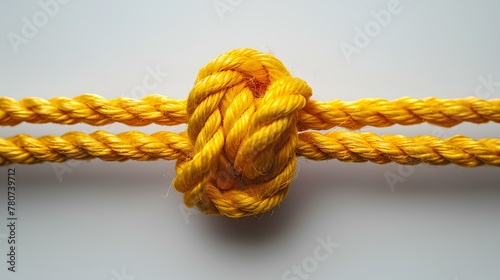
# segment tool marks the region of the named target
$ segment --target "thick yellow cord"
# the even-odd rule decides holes
[[[474,97],[470,97],[454,99],[442,99],[433,97],[420,99],[404,97],[399,99],[391,101],[380,98],[368,98],[355,101],[346,101],[336,100],[324,102],[309,100],[304,108],[299,111],[298,124],[299,130],[323,130],[338,126],[350,129],[358,129],[364,126],[385,127],[396,124],[403,125],[412,125],[425,122],[446,127],[450,127],[463,122],[480,123],[493,122],[500,123],[500,99],[486,100]],[[165,96],[155,95],[150,95],[140,99],[121,97],[110,100],[95,94],[84,94],[73,98],[57,97],[49,100],[35,97],[28,97],[18,101],[8,97],[0,97],[0,125],[11,126],[24,122],[33,123],[47,123],[68,124],[85,123],[96,126],[106,125],[111,123],[118,122],[133,126],[144,126],[154,123],[162,125],[175,125],[187,123],[186,100],[176,100]]]
[[[389,135],[379,136],[373,133],[363,132],[336,131],[325,134],[314,132],[305,132],[299,133],[296,154],[312,160],[324,160],[335,159],[348,162],[364,162],[369,161],[379,164],[394,162],[401,164],[412,165],[422,163],[434,165],[454,164],[465,167],[484,165],[500,166],[500,139],[492,138],[486,138],[475,140],[468,137],[459,135],[446,139],[441,139],[431,136],[424,136],[408,137],[400,135]],[[0,138],[0,165],[8,165],[13,163],[28,164],[43,162],[61,162],[72,159],[90,159],[97,158],[107,161],[116,161],[135,160],[142,161],[186,159],[192,153],[193,147],[186,133],[158,132],[149,135],[136,131],[129,131],[115,135],[105,131],[99,130],[90,134],[79,132],[70,132],[60,136],[44,136],[37,138],[22,134],[7,138]]]
[[[437,165],[454,164],[465,167],[470,167],[486,165],[500,166],[500,139],[494,138],[485,138],[476,140],[460,135],[445,139],[440,139],[433,136],[424,136],[408,137],[400,135],[387,135],[381,136],[368,132],[359,133],[344,131],[335,131],[324,135],[316,132],[307,132],[299,134],[299,141],[297,149],[297,154],[313,160],[337,159],[341,161],[356,162],[364,162],[369,161],[380,164],[392,162],[412,165],[422,163]]]
[[[47,123],[68,124],[85,123],[96,126],[106,125],[111,123],[118,122],[134,126],[142,126],[154,123],[164,125],[176,125],[187,122],[186,105],[184,100],[176,100],[165,96],[155,95],[149,95],[139,100],[130,98],[122,97],[111,100],[108,100],[101,96],[94,94],[84,94],[74,98],[58,97],[47,100],[42,98],[30,97],[17,101],[8,97],[0,97],[0,125],[16,125],[22,122],[35,123]]]
[[[70,124],[85,123],[97,126],[118,122],[135,126],[147,125],[153,123],[167,125],[188,124],[187,131],[182,133],[160,132],[148,135],[134,130],[116,135],[103,131],[97,131],[89,135],[79,132],[70,132],[60,137],[50,136],[34,138],[24,134],[0,139],[0,165],[15,163],[59,162],[69,159],[137,160],[176,159],[177,176],[174,181],[175,188],[184,194],[184,202],[188,207],[196,206],[204,213],[236,218],[265,212],[279,204],[286,195],[295,174],[297,155],[316,160],[337,159],[341,161],[412,164],[424,163],[439,165],[452,163],[461,166],[500,165],[500,139],[474,139],[458,135],[444,140],[429,136],[407,137],[399,135],[378,136],[372,133],[361,133],[338,131],[322,134],[310,130],[328,129],[337,126],[353,129],[368,126],[384,127],[396,124],[409,125],[425,122],[446,127],[465,122],[479,123],[500,122],[500,100],[486,100],[470,97],[451,100],[435,98],[416,99],[407,97],[392,101],[381,99],[364,99],[350,102],[336,101],[322,102],[311,100],[312,90],[303,80],[292,77],[283,64],[273,56],[250,49],[235,49],[219,56],[200,70],[194,86],[186,100],[175,100],[161,95],[151,95],[139,100],[125,97],[109,100],[95,94],[86,94],[73,98],[58,97],[48,100],[37,98],[26,98],[19,101],[6,97],[0,97],[0,125],[15,125],[21,122]]]
[[[136,131],[125,132],[116,135],[100,130],[89,134],[81,132],[69,132],[60,137],[50,135],[37,138],[22,134],[7,138],[0,138],[0,165],[7,165],[11,163],[30,164],[44,162],[62,162],[71,159],[86,159],[99,158],[106,161],[120,161],[131,160],[150,161],[160,159],[171,160],[188,157],[192,150],[192,146],[185,133],[178,134],[170,132],[157,132],[149,135]]]

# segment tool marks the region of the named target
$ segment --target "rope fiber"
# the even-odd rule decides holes
[[[379,164],[393,162],[410,165],[424,163],[435,165],[454,164],[465,167],[485,165],[500,166],[500,138],[474,139],[460,135],[445,139],[429,136],[376,135],[370,132],[335,131],[324,134],[314,131],[340,127],[354,130],[366,126],[380,127],[426,123],[449,127],[465,122],[475,123],[500,122],[500,99],[486,100],[473,97],[454,99],[427,98],[421,99],[406,97],[391,101],[379,98],[344,101],[335,100],[324,102],[311,100],[312,90],[303,80],[292,77],[283,64],[273,56],[250,49],[235,49],[221,55],[202,68],[187,99],[177,100],[161,95],[150,95],[140,99],[121,97],[110,100],[95,94],[84,94],[73,98],[56,97],[49,100],[35,97],[28,97],[17,101],[9,97],[0,97],[0,126],[12,126],[22,123],[53,123],[70,125],[80,123],[101,126],[117,122],[132,126],[143,126],[151,124],[170,125],[187,124],[187,131],[179,133],[161,131],[149,135],[134,130],[114,135],[101,129],[89,134],[73,131],[60,136],[49,135],[36,138],[23,134],[0,139],[0,165],[60,162],[72,159],[87,160],[97,158],[108,161],[141,160],[177,160],[174,184],[176,189],[184,194],[184,202],[189,207],[197,206],[203,213],[237,218],[266,212],[279,204],[288,192],[290,183],[295,176],[296,157],[301,156],[313,160],[335,159],[350,162],[373,162]]]

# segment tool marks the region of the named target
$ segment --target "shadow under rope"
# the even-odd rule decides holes
[[[285,232],[297,230],[296,226],[300,224],[300,219],[315,219],[317,215],[325,215],[316,211],[336,211],[335,198],[340,199],[344,198],[349,199],[360,195],[365,196],[384,196],[398,200],[418,199],[424,202],[437,196],[450,196],[448,195],[468,196],[478,192],[490,192],[500,198],[500,173],[496,167],[462,168],[455,166],[435,166],[421,165],[415,166],[412,174],[405,177],[408,173],[399,174],[397,164],[378,165],[371,163],[345,163],[336,161],[322,162],[313,162],[299,159],[299,167],[297,176],[290,186],[290,192],[280,205],[271,211],[256,217],[249,217],[238,219],[230,219],[225,217],[197,216],[198,227],[218,239],[223,238],[236,244],[256,245],[261,246],[283,237]],[[385,177],[389,172],[398,175],[404,180],[398,183],[391,189]],[[308,211],[313,205],[331,200],[332,202]]]
[[[360,193],[364,195],[395,196],[395,199],[417,198],[423,200],[442,195],[473,195],[478,192],[489,192],[500,197],[500,170],[496,167],[462,168],[455,166],[436,166],[420,165],[414,166],[412,173],[396,164],[379,165],[371,163],[345,163],[337,161],[317,162],[300,159],[296,178],[291,184],[289,194],[280,205],[271,211],[258,216],[238,219],[208,216],[201,214],[196,216],[196,222],[191,226],[206,232],[208,238],[217,236],[233,243],[262,246],[282,237],[285,232],[294,230],[300,219],[308,218],[317,213],[308,211],[316,202],[324,203],[332,197],[332,202],[321,206],[326,211],[336,211],[333,199],[347,193]],[[175,188],[169,186],[175,175],[175,163],[166,161],[148,162],[134,162],[114,163],[95,160],[74,165],[72,172],[67,172],[60,183],[50,163],[31,165],[13,165],[8,167],[16,168],[21,187],[43,194],[43,187],[61,189],[81,186],[83,182],[87,187],[79,192],[119,191],[134,194],[137,190],[146,191],[150,185],[165,184],[165,192],[175,192]],[[399,176],[395,184],[391,187],[387,178],[393,176]],[[164,203],[182,203],[179,195],[175,200],[169,200]],[[161,195],[156,192],[149,192],[153,196]]]

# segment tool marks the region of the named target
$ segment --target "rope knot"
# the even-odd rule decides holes
[[[288,192],[289,185],[295,175],[298,134],[297,122],[298,111],[304,107],[312,94],[311,88],[303,80],[293,78],[281,62],[271,55],[251,49],[235,49],[219,56],[200,70],[194,86],[187,100],[188,125],[187,132],[193,147],[190,157],[178,160],[176,166],[177,176],[174,181],[175,188],[184,194],[184,202],[189,207],[197,206],[204,214],[223,215],[234,218],[259,214],[269,210],[278,205]]]

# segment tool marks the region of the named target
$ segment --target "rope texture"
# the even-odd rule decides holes
[[[8,165],[12,163],[29,164],[44,162],[62,162],[71,159],[88,159],[99,158],[106,161],[122,161],[129,160],[150,161],[159,159],[172,160],[188,157],[192,150],[192,146],[185,133],[178,134],[164,131],[149,135],[136,131],[128,131],[117,135],[101,130],[88,134],[81,132],[70,132],[60,136],[44,136],[37,138],[22,134],[7,138],[0,138],[0,165]]]
[[[204,213],[237,218],[262,213],[278,205],[286,195],[295,174],[297,155],[316,160],[337,159],[342,161],[410,164],[425,163],[437,165],[453,163],[461,166],[500,165],[500,139],[473,139],[459,135],[443,140],[430,136],[407,137],[398,135],[379,136],[372,133],[361,133],[338,131],[322,134],[310,130],[328,129],[337,126],[356,129],[367,125],[381,127],[397,124],[408,125],[425,122],[448,127],[464,122],[481,123],[491,121],[500,123],[500,100],[486,100],[470,97],[452,100],[435,98],[417,99],[406,97],[392,101],[381,99],[364,99],[352,102],[338,101],[322,102],[311,100],[312,90],[303,80],[292,77],[283,64],[273,56],[250,49],[235,49],[219,56],[200,70],[194,86],[186,100],[175,100],[161,95],[151,95],[139,100],[124,97],[110,100],[94,94],[86,94],[72,98],[58,97],[48,100],[37,98],[26,98],[19,101],[6,97],[0,97],[0,125],[15,125],[22,122],[71,124],[85,123],[97,126],[118,122],[134,126],[152,124],[173,125],[188,123],[187,131],[182,133],[160,132],[148,135],[134,130],[116,135],[100,130],[89,135],[79,132],[69,132],[60,137],[46,136],[35,138],[23,134],[7,138],[0,138],[0,164],[21,163],[34,163],[46,161],[58,162],[70,159],[137,160],[176,159],[177,176],[174,181],[175,188],[184,194],[184,202],[188,207],[196,206]]]
[[[422,99],[405,97],[391,101],[380,98],[368,98],[355,101],[346,101],[336,100],[325,102],[309,100],[304,108],[299,111],[298,124],[299,130],[324,130],[339,126],[351,129],[358,129],[364,126],[385,127],[396,124],[403,125],[413,125],[425,122],[440,126],[449,127],[465,122],[478,123],[485,123],[490,121],[500,123],[500,99],[486,100],[474,97],[470,97],[455,99],[442,99],[433,97]],[[35,97],[28,97],[18,101],[8,97],[0,97],[0,125],[7,126],[13,126],[22,122],[35,123],[45,123],[70,124],[84,123],[96,126],[101,126],[116,122],[132,126],[145,126],[153,123],[163,125],[175,125],[187,123],[186,100],[176,100],[162,95],[150,95],[140,99],[121,97],[110,100],[95,94],[84,94],[73,98],[56,97],[49,100]]]
[[[335,159],[347,162],[364,162],[368,161],[380,164],[385,164],[391,162],[408,165],[423,163],[434,165],[454,164],[465,167],[471,167],[483,165],[500,166],[500,139],[492,138],[487,138],[475,140],[468,137],[459,135],[446,139],[441,139],[431,136],[408,137],[400,135],[389,135],[381,136],[368,132],[359,133],[346,131],[337,131],[324,134],[313,132],[303,132],[298,135],[296,155],[312,160],[326,160]],[[79,132],[69,132],[59,137],[55,136],[44,136],[37,138],[22,134],[7,138],[0,138],[0,164],[5,166],[13,163],[24,164],[30,164],[44,162],[61,162],[73,159],[92,159],[97,158],[107,161],[123,161],[127,160],[150,161],[161,159],[168,160],[187,158],[192,153],[193,147],[186,133],[158,132],[151,135],[136,131],[129,131],[115,135],[105,131],[99,130],[90,134]]]

